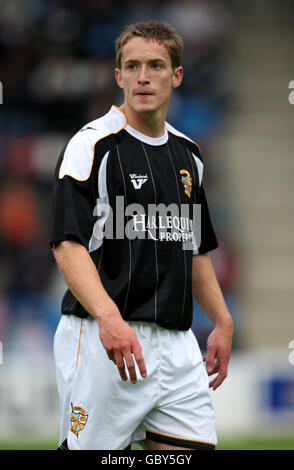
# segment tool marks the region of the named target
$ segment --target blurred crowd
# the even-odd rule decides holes
[[[34,358],[42,353],[51,353],[53,335],[60,316],[60,277],[48,244],[50,227],[52,183],[54,169],[60,151],[69,138],[86,123],[104,114],[112,104],[121,105],[122,96],[114,81],[114,41],[126,24],[151,19],[163,20],[174,26],[184,39],[184,83],[175,91],[168,117],[170,123],[199,143],[203,151],[206,167],[206,185],[213,188],[215,176],[214,135],[221,127],[232,104],[234,85],[229,69],[228,48],[231,27],[234,21],[229,2],[214,0],[152,0],[145,2],[127,0],[2,0],[0,11],[0,80],[3,86],[3,103],[0,107],[0,328],[0,338],[4,351],[19,351]],[[238,266],[235,250],[225,229],[228,215],[225,208],[220,217],[214,207],[216,203],[214,192],[208,197],[221,245],[211,256],[222,288],[233,313],[237,311],[235,294]],[[205,337],[211,326],[195,305],[195,319],[193,326],[201,346],[205,347]]]

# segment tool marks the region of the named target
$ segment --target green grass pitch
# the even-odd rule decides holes
[[[219,450],[294,450],[294,437],[285,436],[269,437],[264,438],[253,436],[249,436],[241,439],[220,439],[216,449]],[[0,442],[0,450],[56,450],[58,444],[56,440],[48,441],[38,441],[37,439],[33,439],[25,441],[17,440],[8,440],[6,441],[2,439]],[[140,447],[133,445],[131,450],[140,450]]]

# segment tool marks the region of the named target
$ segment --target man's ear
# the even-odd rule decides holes
[[[177,88],[181,84],[183,77],[183,67],[181,66],[174,69],[174,75],[172,84],[173,88]]]
[[[121,70],[119,68],[115,68],[115,78],[117,83],[120,88],[123,88],[122,83],[121,74]]]

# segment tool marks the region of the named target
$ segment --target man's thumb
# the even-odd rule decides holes
[[[206,367],[207,373],[209,373],[213,371],[214,365],[214,356],[212,352],[209,352],[205,357]]]

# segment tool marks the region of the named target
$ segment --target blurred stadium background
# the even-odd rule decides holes
[[[148,2],[104,0],[69,1],[65,0],[0,0],[0,80],[2,84],[3,103],[0,107],[0,373],[0,449],[55,449],[58,441],[58,405],[52,349],[54,332],[60,317],[60,302],[65,287],[48,246],[51,208],[52,177],[58,154],[65,143],[84,124],[106,112],[112,104],[120,105],[121,95],[114,82],[113,48],[115,39],[124,25],[134,21],[157,19],[168,21],[181,33],[185,41],[184,82],[174,95],[168,121],[200,144],[206,164],[205,179],[213,219],[222,246],[212,254],[214,266],[235,323],[235,333],[229,375],[222,387],[213,393],[220,449],[294,449],[294,262],[294,185],[294,106],[290,104],[289,82],[294,79],[293,2],[268,0],[225,0],[152,0]],[[200,308],[195,305],[193,329],[203,351],[211,325]]]

